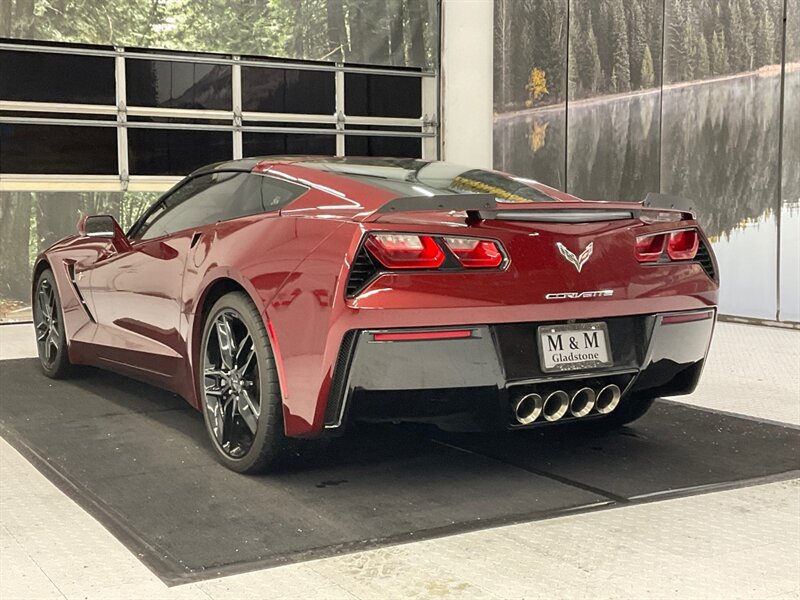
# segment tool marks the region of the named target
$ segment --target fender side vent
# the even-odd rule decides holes
[[[74,265],[73,263],[66,263],[67,272],[72,286],[76,296],[80,302],[82,307],[90,320],[94,323],[97,323],[89,308],[77,284]]]
[[[709,278],[717,282],[716,271],[715,273],[714,263],[709,250],[704,240],[700,239],[698,250],[694,260],[700,264]]]
[[[346,288],[346,294],[348,298],[356,296],[375,276],[378,272],[379,268],[366,249],[362,246],[358,252],[351,266]]]

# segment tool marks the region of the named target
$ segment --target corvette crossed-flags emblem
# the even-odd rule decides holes
[[[592,254],[593,250],[593,242],[589,243],[581,254],[577,256],[568,249],[560,242],[556,242],[556,246],[563,257],[574,266],[579,273],[581,272],[583,266],[588,260]]]

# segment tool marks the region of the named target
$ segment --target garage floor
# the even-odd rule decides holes
[[[266,478],[237,477],[216,464],[207,448],[201,419],[173,396],[110,374],[97,373],[56,387],[36,374],[33,360],[11,360],[0,363],[0,424],[5,442],[0,441],[0,598],[224,597],[259,598],[514,597],[664,597],[799,597],[800,585],[800,332],[720,323],[702,388],[685,403],[661,402],[646,418],[616,435],[562,429],[511,436],[457,436],[404,427],[368,427],[334,445],[324,463]],[[33,353],[28,326],[0,327],[0,357],[18,359]]]

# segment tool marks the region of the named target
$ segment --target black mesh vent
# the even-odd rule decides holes
[[[695,259],[695,261],[700,263],[708,277],[716,281],[716,273],[714,267],[713,259],[711,257],[710,252],[704,240],[700,240],[698,250]]]
[[[344,337],[339,351],[328,398],[325,415],[325,425],[338,425],[341,409],[347,390],[345,389],[349,367],[355,343],[357,331],[352,329],[346,333]]]
[[[346,295],[350,297],[354,296],[360,292],[365,286],[378,272],[378,267],[366,249],[363,246],[359,251],[351,267],[346,289]]]

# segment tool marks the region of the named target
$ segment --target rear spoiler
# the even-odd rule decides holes
[[[457,194],[453,195],[418,196],[396,198],[384,204],[373,213],[378,214],[406,212],[477,211],[497,208],[496,197],[492,194]]]
[[[677,210],[682,212],[689,213],[694,217],[695,211],[694,202],[690,200],[676,196],[651,192],[647,194],[642,203],[643,208]]]
[[[619,202],[584,201],[572,202],[554,201],[539,208],[532,209],[527,205],[510,203],[499,206],[494,194],[467,194],[403,197],[389,201],[373,212],[366,220],[375,221],[386,215],[407,212],[467,212],[467,223],[474,223],[483,220],[576,223],[582,223],[639,218],[643,211],[672,210],[686,213],[693,218],[693,209],[687,200],[667,195],[650,193],[641,203]]]

